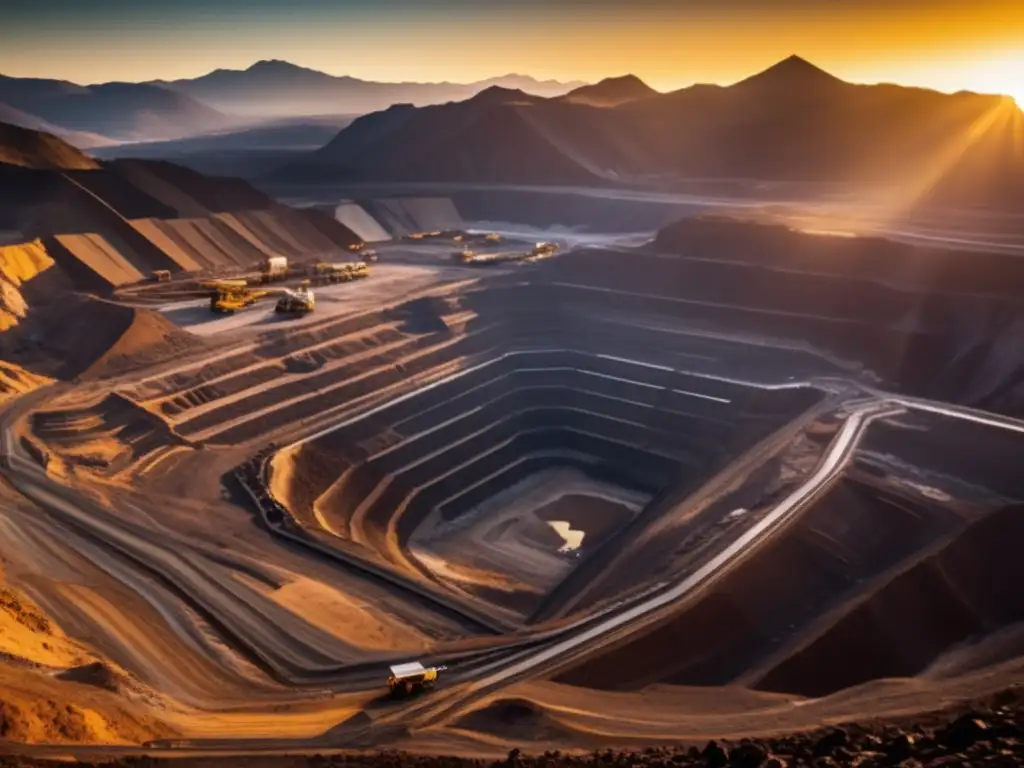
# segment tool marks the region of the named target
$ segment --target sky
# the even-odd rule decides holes
[[[4,0],[0,5],[0,74],[65,79],[84,84],[114,80],[137,81],[194,77],[218,68],[244,69],[260,59],[281,59],[333,74],[388,81],[471,81],[513,72],[549,79],[594,81],[631,72],[661,91],[700,82],[729,84],[795,53],[845,79],[858,82],[894,82],[949,91],[964,89],[1009,94],[1024,104],[1024,0]]]

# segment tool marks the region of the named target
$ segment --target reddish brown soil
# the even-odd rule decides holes
[[[201,349],[205,346],[198,338],[179,328],[159,314],[148,310],[136,309],[95,298],[71,295],[29,318],[29,322],[15,330],[35,339],[35,346],[24,349],[20,356],[27,367],[65,379],[76,377],[95,379],[111,376]]]
[[[19,127],[11,124],[0,122],[0,163],[38,169],[93,169],[98,167],[97,161],[58,138],[52,135]]]

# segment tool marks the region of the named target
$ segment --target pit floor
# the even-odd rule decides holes
[[[494,600],[512,610],[526,613],[573,569],[583,551],[597,546],[627,523],[651,500],[649,495],[592,479],[578,470],[563,468],[536,473],[508,488],[453,521],[444,521],[436,509],[411,536],[409,547],[413,556],[436,576],[454,588]]]

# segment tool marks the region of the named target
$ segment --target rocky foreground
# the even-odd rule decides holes
[[[166,766],[170,768],[229,766],[259,766],[263,768],[328,768],[332,766],[402,768],[569,768],[576,766],[630,768],[782,768],[801,766],[816,768],[968,768],[973,766],[1024,767],[1024,686],[1016,686],[985,700],[938,713],[895,720],[869,721],[773,738],[744,739],[738,742],[711,741],[702,746],[653,747],[638,751],[601,750],[587,754],[551,752],[531,756],[513,748],[504,760],[492,761],[455,757],[423,757],[396,752],[254,758],[250,757],[170,758],[134,757],[99,763],[77,763],[34,759],[26,757],[0,757],[0,768],[50,768],[97,765],[143,768]]]

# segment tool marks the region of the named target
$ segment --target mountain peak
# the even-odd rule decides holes
[[[246,69],[247,71],[276,69],[279,70],[294,70],[303,68],[293,64],[284,60],[271,59],[259,60]]]
[[[843,81],[801,57],[795,54],[780,61],[763,71],[741,81],[737,85],[751,84],[755,83],[762,84],[770,83],[785,87],[790,86],[824,85],[842,83]]]
[[[492,85],[479,92],[468,100],[474,103],[496,104],[517,102],[518,103],[535,101],[538,97],[532,96],[519,89],[506,87],[498,85]]]
[[[577,103],[584,103],[596,106],[612,106],[654,95],[658,93],[635,75],[631,74],[606,78],[595,84],[580,87],[566,94],[565,100]]]

